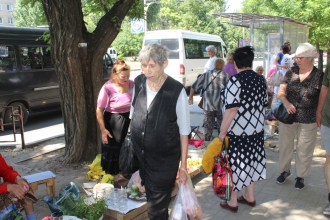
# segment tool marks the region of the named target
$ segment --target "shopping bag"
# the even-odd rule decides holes
[[[144,193],[145,191],[145,186],[142,186],[141,183],[142,182],[139,172],[139,170],[137,171],[133,174],[132,175],[128,183],[127,187],[130,188],[133,184],[137,186],[138,187],[140,192]]]
[[[45,196],[43,200],[46,202],[48,206],[52,213],[55,212],[67,210],[73,210],[75,207],[75,202],[74,202],[79,196],[80,191],[76,184],[72,182],[69,183],[59,190],[59,195],[54,197],[49,196]]]
[[[270,79],[268,82],[268,85],[273,86],[280,86],[281,83],[284,77],[283,76],[281,72],[279,71],[277,71]]]
[[[120,150],[119,159],[119,168],[123,173],[127,174],[131,174],[138,170],[138,161],[133,148],[131,137],[130,133],[128,133]]]
[[[173,208],[171,210],[169,220],[202,220],[203,218],[202,214],[202,210],[191,184],[188,183],[188,182],[192,183],[190,178],[188,174],[188,177],[187,182],[185,185],[180,184],[178,193],[175,199],[173,204]]]
[[[232,172],[228,159],[227,149],[225,143],[221,150],[219,153],[214,159],[215,161],[212,172],[213,186],[213,188],[216,194],[221,198],[226,200],[230,200],[233,187],[232,176]]]
[[[221,151],[222,147],[223,146],[222,141],[219,140],[219,138],[214,138],[212,142],[208,145],[205,153],[202,159],[202,165],[203,169],[206,174],[212,172],[212,169],[214,165],[214,157],[216,157],[219,153]],[[226,136],[226,143],[228,147],[228,139]]]

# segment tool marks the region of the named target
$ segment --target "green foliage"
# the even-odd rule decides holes
[[[45,16],[44,10],[41,3],[41,0],[17,0],[16,3],[14,12],[15,22],[15,26],[29,27],[46,26],[48,25],[47,20]],[[102,0],[104,1],[96,0],[81,0],[82,4],[82,8],[86,27],[89,32],[93,32],[97,25],[100,19],[110,10],[113,5],[118,0]],[[143,18],[143,2],[140,0],[136,0],[127,15],[130,18]],[[118,19],[114,17],[112,20],[117,21]],[[102,2],[106,3],[103,6]]]
[[[44,11],[41,2],[33,0],[29,1],[25,0],[17,0],[16,3],[14,12],[15,22],[15,26],[30,27],[44,26],[48,25],[47,22],[46,18],[44,15]]]
[[[76,216],[79,218],[83,219],[94,220],[98,220],[107,209],[107,207],[104,199],[95,199],[95,203],[91,204],[92,205],[88,205],[83,201],[88,197],[78,197],[76,201],[75,202],[75,209],[71,210],[63,210],[63,211],[65,215]]]
[[[117,58],[117,60],[121,60],[126,61],[126,58],[124,56],[120,55],[118,55]]]
[[[118,34],[116,39],[115,40],[111,45],[111,47],[115,48],[120,55],[123,56],[132,56],[136,58],[137,55],[142,46],[143,39],[144,33],[136,34],[132,34],[131,31],[131,25],[130,20],[127,18],[123,21],[122,26],[122,31]]]
[[[219,25],[216,17],[214,17],[213,13],[225,10],[224,9],[224,1],[210,1],[188,0],[183,1],[171,0],[160,0],[159,3],[161,7],[157,16],[152,16],[155,18],[151,25],[149,20],[149,27],[152,27],[152,30],[177,29],[184,29],[206,33],[216,33]]]
[[[243,11],[250,13],[264,14],[289,17],[303,22],[309,23],[313,25],[310,29],[310,42],[315,45],[319,41],[321,49],[325,49],[328,40],[330,36],[330,0],[293,0],[289,1],[283,0],[245,0],[243,3]]]

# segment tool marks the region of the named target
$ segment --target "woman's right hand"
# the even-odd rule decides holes
[[[23,187],[17,184],[7,184],[7,190],[8,192],[13,194],[16,198],[21,199],[21,200],[24,199],[24,198],[26,191]]]
[[[296,109],[294,105],[292,103],[288,102],[288,103],[284,105],[286,109],[289,114],[295,114],[296,113]]]
[[[102,140],[104,144],[108,144],[108,137],[111,138],[113,138],[109,131],[106,129],[105,129],[101,131],[102,133]]]

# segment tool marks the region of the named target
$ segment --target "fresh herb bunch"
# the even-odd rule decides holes
[[[78,197],[75,201],[75,208],[71,210],[63,210],[64,214],[67,215],[75,216],[82,219],[94,220],[98,220],[107,209],[107,207],[103,198],[97,198],[95,199],[95,203],[88,205],[83,201],[88,197]]]

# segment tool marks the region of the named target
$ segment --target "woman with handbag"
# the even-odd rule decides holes
[[[206,144],[211,141],[212,134],[214,126],[214,121],[217,117],[218,129],[218,133],[222,122],[222,105],[220,93],[225,87],[229,79],[229,75],[223,71],[224,65],[224,60],[218,57],[215,61],[213,70],[206,72],[197,78],[197,80],[192,84],[189,97],[189,104],[192,105],[193,103],[193,96],[196,91],[201,91],[201,94],[203,102],[201,103],[204,110],[204,118],[205,138]]]
[[[225,111],[219,137],[222,142],[227,134],[229,140],[228,157],[232,172],[233,182],[233,189],[230,201],[221,202],[220,205],[223,208],[236,213],[238,209],[238,203],[244,203],[251,206],[255,206],[254,186],[256,181],[262,180],[266,178],[266,162],[264,146],[264,129],[265,107],[267,107],[268,101],[267,90],[265,85],[266,81],[264,77],[258,74],[252,70],[252,65],[254,57],[253,47],[247,46],[236,49],[234,53],[234,60],[238,73],[230,78],[228,83],[224,92],[224,107]],[[238,197],[238,192],[244,188],[246,188],[244,195]]]
[[[133,80],[129,80],[130,72],[130,66],[123,61],[121,61],[114,65],[109,81],[104,84],[99,93],[96,112],[97,121],[100,127],[102,142],[102,152],[101,165],[104,171],[108,174],[115,175],[119,173],[119,155],[121,146],[127,134],[130,121],[129,116],[130,109],[134,84]]]
[[[145,186],[147,200],[148,202],[147,206],[148,216],[150,220],[168,220],[168,207],[170,203],[172,190],[179,169],[181,184],[185,185],[187,180],[187,166],[188,136],[190,132],[190,117],[186,91],[181,83],[169,76],[164,71],[168,64],[168,49],[158,44],[148,44],[139,52],[139,60],[144,73],[135,78],[134,98],[132,102],[131,115],[131,136],[134,150],[139,162],[139,171],[141,179],[141,185]]]
[[[294,137],[298,137],[296,149],[296,160],[295,158],[296,176],[297,176],[295,186],[296,189],[303,189],[305,185],[304,182],[304,178],[308,175],[313,155],[317,133],[316,115],[316,111],[318,104],[319,95],[322,84],[323,72],[314,67],[314,58],[319,57],[312,44],[304,43],[299,45],[295,54],[295,58],[298,65],[291,68],[286,74],[281,84],[277,97],[283,104],[288,114],[296,114],[292,124],[285,124],[282,122],[279,123],[279,143],[280,147],[279,168],[281,174],[277,179],[277,183],[283,184],[291,174],[290,169],[292,156],[294,149]]]

